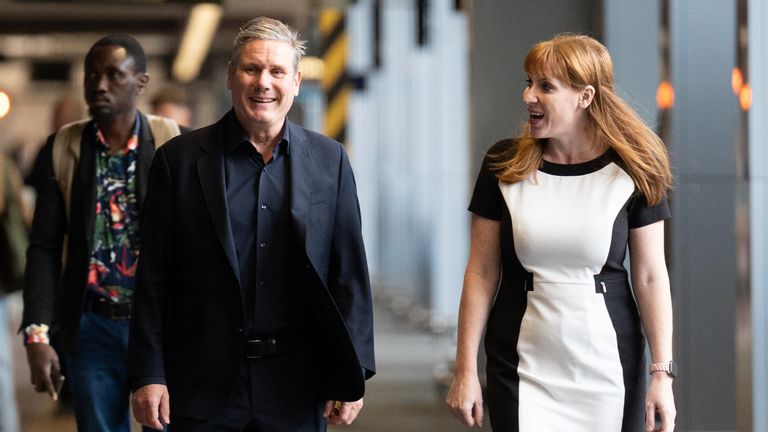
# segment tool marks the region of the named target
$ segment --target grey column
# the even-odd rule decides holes
[[[362,0],[347,8],[347,19],[350,38],[349,57],[349,70],[352,75],[360,77],[365,80],[365,88],[353,91],[349,101],[348,149],[355,174],[361,213],[363,232],[369,269],[375,284],[379,284],[379,197],[378,180],[381,175],[380,169],[379,150],[380,146],[376,139],[380,125],[377,114],[376,94],[379,78],[373,64],[373,25],[372,0]]]
[[[657,1],[613,0],[604,2],[603,27],[604,43],[610,53],[613,63],[614,80],[619,94],[623,97],[652,128],[658,121],[658,113],[655,96],[661,69],[659,47],[660,5]]]
[[[736,15],[735,2],[718,0],[680,0],[671,2],[670,18],[671,80],[676,90],[676,104],[671,113],[670,148],[677,184],[672,196],[671,244],[672,248],[670,272],[675,310],[675,354],[681,373],[676,382],[676,396],[678,411],[678,431],[717,431],[736,430],[736,366],[735,362],[736,282],[735,194],[737,189],[735,145],[740,128],[740,111],[730,86],[731,71],[736,62]]]
[[[748,77],[753,93],[753,104],[749,112],[749,132],[750,204],[751,287],[752,341],[752,407],[753,431],[768,431],[768,230],[765,225],[768,221],[768,17],[768,3],[764,0],[749,0],[748,5],[748,52],[749,72]]]
[[[357,175],[371,274],[383,298],[390,297],[396,310],[418,324],[429,324],[429,317],[438,328],[444,328],[456,313],[468,242],[466,212],[468,168],[468,31],[464,14],[455,10],[452,0],[433,0],[429,2],[428,27],[428,42],[420,46],[417,42],[415,2],[400,0],[381,1],[381,67],[373,69],[373,0],[361,0],[348,9],[350,36],[350,70],[356,75],[365,77],[366,88],[355,92],[350,104],[350,153]]]

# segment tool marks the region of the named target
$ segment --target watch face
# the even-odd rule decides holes
[[[670,361],[669,364],[669,369],[668,373],[671,377],[676,378],[678,373],[677,370],[677,366],[675,362],[674,361]]]

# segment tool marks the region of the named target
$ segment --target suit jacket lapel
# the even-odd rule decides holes
[[[290,181],[291,189],[290,193],[291,205],[291,212],[296,230],[297,237],[300,243],[306,250],[307,232],[308,203],[311,189],[312,170],[309,147],[303,130],[289,123],[290,131],[291,148],[290,167]]]
[[[90,249],[92,244],[93,230],[95,215],[96,193],[96,138],[92,126],[93,122],[89,122],[84,131],[83,138],[76,144],[80,145],[79,154],[77,157],[76,174],[78,183],[73,183],[72,211],[74,212],[76,200],[74,196],[77,192],[81,192],[79,210],[84,217],[84,232],[87,238],[87,244]],[[80,217],[70,215],[70,221]]]
[[[197,160],[197,167],[204,198],[217,235],[222,245],[228,260],[236,277],[240,280],[239,267],[230,222],[226,200],[226,189],[224,171],[223,144],[223,119],[212,129],[211,141],[200,146],[204,154]]]
[[[148,120],[144,114],[140,113],[141,121],[141,128],[139,134],[139,140],[137,152],[137,156],[136,177],[138,198],[136,203],[140,210],[146,196],[147,188],[146,182],[155,151],[155,143],[149,127]]]

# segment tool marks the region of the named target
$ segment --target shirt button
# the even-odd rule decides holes
[[[262,248],[263,248],[267,245],[265,244],[267,243],[263,242],[258,245]]]
[[[259,281],[258,284],[260,286],[264,286],[265,284],[265,282],[263,281]]]
[[[263,210],[266,210],[267,209],[267,205],[263,204],[259,207]]]

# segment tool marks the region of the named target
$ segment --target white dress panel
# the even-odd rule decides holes
[[[539,171],[533,179],[511,184],[499,183],[512,220],[515,252],[524,268],[533,274],[533,290],[527,294],[527,306],[521,325],[517,349],[519,357],[519,418],[521,431],[606,431],[621,431],[625,391],[616,334],[603,297],[596,289],[594,276],[600,272],[608,257],[615,218],[635,190],[630,177],[613,162],[597,171],[579,176],[556,176]]]

